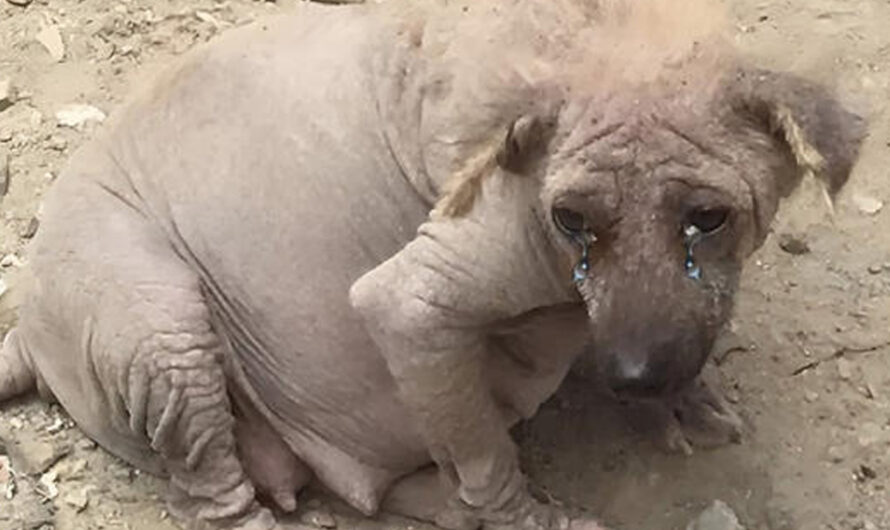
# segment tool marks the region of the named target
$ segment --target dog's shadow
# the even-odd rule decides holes
[[[715,500],[722,500],[732,507],[742,521],[753,527],[765,519],[766,507],[772,492],[769,476],[751,444],[751,432],[740,443],[714,449],[697,450],[690,456],[666,451],[657,441],[661,435],[653,426],[645,408],[620,403],[597,392],[590,381],[579,374],[570,374],[559,390],[531,420],[517,426],[515,433],[522,449],[522,464],[541,495],[575,508],[582,508],[601,518],[610,528],[642,530],[683,529],[692,518]]]
[[[568,376],[557,393],[545,403],[533,418],[516,426],[512,432],[520,445],[522,466],[531,479],[532,492],[543,501],[563,504],[572,512],[588,512],[612,530],[683,530],[693,518],[715,500],[721,500],[730,505],[747,528],[757,528],[766,518],[767,504],[772,495],[771,482],[749,434],[740,443],[710,450],[697,450],[690,456],[668,452],[656,442],[661,434],[653,427],[647,408],[620,403],[604,395],[583,375],[574,372]],[[382,514],[371,520],[362,517],[331,495],[314,488],[301,497],[301,502],[320,497],[338,518],[338,528],[358,530],[433,529],[428,525]],[[303,530],[315,526],[293,524],[306,517],[290,516],[284,526],[290,530]]]

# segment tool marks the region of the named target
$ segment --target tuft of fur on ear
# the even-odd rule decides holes
[[[484,179],[495,172],[498,167],[510,173],[522,173],[536,156],[542,152],[545,147],[545,137],[552,124],[545,122],[536,116],[524,115],[512,122],[502,140],[492,141],[489,145],[485,145],[473,156],[447,182],[441,197],[433,210],[432,215],[442,217],[459,217],[468,214],[481,192]]]
[[[866,123],[864,119],[844,108],[836,98],[826,88],[792,74],[755,70],[740,72],[737,77],[736,91],[742,105],[758,119],[764,121],[775,136],[787,146],[801,174],[814,174],[823,184],[830,208],[834,198],[847,181],[858,156],[861,145],[866,133]],[[784,196],[791,186],[779,184]]]
[[[500,149],[500,145],[493,142],[491,145],[483,146],[475,155],[468,159],[461,169],[452,175],[446,183],[440,198],[431,213],[432,217],[459,217],[468,214],[481,192],[483,180],[495,171],[497,163],[497,155]]]
[[[834,216],[834,197],[825,178],[820,178],[825,165],[825,160],[819,151],[808,142],[802,130],[796,121],[790,109],[783,105],[776,107],[774,119],[779,130],[783,133],[785,142],[789,148],[798,168],[802,171],[804,178],[816,178],[822,185],[823,195],[830,214]]]

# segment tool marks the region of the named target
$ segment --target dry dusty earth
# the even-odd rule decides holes
[[[680,528],[717,498],[728,503],[748,529],[890,529],[890,233],[890,146],[890,3],[886,0],[729,0],[740,45],[771,65],[795,70],[832,82],[848,102],[869,115],[872,130],[855,174],[832,217],[812,184],[789,200],[764,248],[751,260],[741,291],[737,314],[717,355],[716,370],[727,394],[752,426],[741,444],[686,457],[661,453],[621,406],[596,403],[584,381],[573,377],[532,423],[519,427],[525,466],[544,494],[593,511],[615,529],[656,530]],[[69,154],[90,136],[91,126],[79,130],[59,125],[58,110],[79,102],[111,113],[128,91],[191,46],[260,15],[291,9],[296,0],[275,3],[244,0],[0,0],[0,178],[8,161],[8,189],[0,207],[0,289],[13,285],[25,262],[24,247],[38,225],[40,199]],[[0,529],[36,528],[81,529],[174,529],[161,504],[162,484],[127,467],[87,441],[60,410],[28,398],[0,409],[0,453],[26,453],[30,470],[0,454]],[[397,521],[359,522],[338,504],[307,495],[303,517],[325,527],[333,514],[340,528],[408,528]],[[1,326],[8,329],[17,292],[12,288],[2,296]],[[3,100],[4,81],[11,81],[15,94]]]

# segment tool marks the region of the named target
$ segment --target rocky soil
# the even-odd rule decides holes
[[[871,132],[852,182],[830,213],[814,185],[806,185],[786,205],[766,246],[752,259],[745,276],[737,313],[716,352],[715,371],[725,392],[750,425],[741,444],[686,456],[663,454],[644,428],[623,406],[598,402],[582,379],[573,377],[532,423],[519,427],[525,466],[535,480],[540,494],[597,513],[614,529],[781,530],[873,530],[890,528],[890,257],[890,121],[887,114],[890,91],[890,3],[886,0],[726,0],[733,11],[739,45],[769,65],[794,70],[833,84],[848,103],[871,117]],[[17,282],[26,264],[24,248],[39,227],[41,197],[70,155],[129,92],[190,47],[256,17],[293,8],[297,0],[0,0],[0,325],[4,331],[13,321]],[[109,456],[86,439],[61,410],[30,397],[0,408],[0,529],[175,529],[162,504],[163,484]],[[422,528],[400,520],[363,521],[324,495],[308,493],[297,520],[321,528],[390,529]]]

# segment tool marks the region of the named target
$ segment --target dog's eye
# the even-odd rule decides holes
[[[558,207],[553,209],[552,216],[555,224],[560,231],[569,236],[578,236],[585,230],[586,226],[584,215],[570,209]]]
[[[706,234],[714,232],[721,228],[727,221],[729,214],[728,210],[724,208],[704,208],[691,211],[687,220],[689,224],[698,228],[702,233]]]

